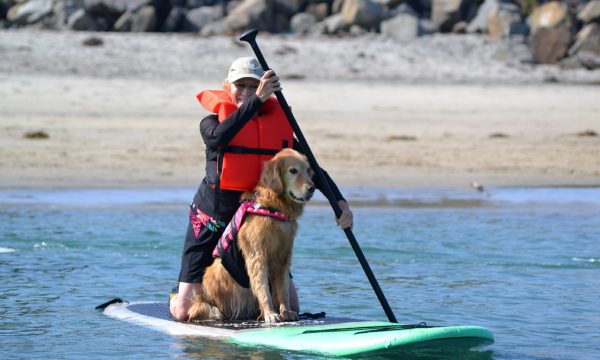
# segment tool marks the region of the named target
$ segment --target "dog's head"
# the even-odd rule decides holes
[[[264,163],[260,179],[258,185],[271,190],[276,193],[279,197],[283,197],[292,202],[303,204],[313,196],[315,188],[312,178],[313,172],[305,156],[292,149],[284,149],[279,152],[270,160]]]

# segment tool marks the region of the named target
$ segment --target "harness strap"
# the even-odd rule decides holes
[[[213,257],[220,257],[223,265],[229,273],[239,285],[246,288],[250,288],[250,281],[246,270],[244,257],[237,245],[236,240],[245,216],[248,212],[257,215],[272,217],[280,221],[287,221],[288,217],[284,214],[278,211],[262,207],[259,203],[252,199],[243,202],[238,209],[219,240],[213,252]]]

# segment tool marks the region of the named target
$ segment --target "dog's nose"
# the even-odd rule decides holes
[[[310,185],[308,189],[306,190],[310,193],[314,193],[315,190],[315,186],[314,185]]]

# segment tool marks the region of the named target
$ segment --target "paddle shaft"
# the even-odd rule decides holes
[[[296,120],[281,91],[275,91],[275,95],[279,102],[296,136],[298,141],[317,177],[322,185],[322,189],[330,204],[337,218],[343,213],[335,198],[334,194],[308,144]],[[351,229],[347,227],[344,231],[365,273],[390,322],[397,323],[396,319],[362,251]],[[255,28],[241,35],[240,40],[248,42],[252,48],[263,70],[268,71],[269,67],[255,39],[258,31]]]

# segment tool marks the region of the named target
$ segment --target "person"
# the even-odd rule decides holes
[[[258,181],[262,164],[282,148],[291,147],[302,152],[282,109],[273,94],[281,89],[279,77],[271,70],[264,72],[254,57],[243,57],[234,60],[221,90],[206,90],[196,95],[200,103],[212,113],[200,122],[200,133],[204,142],[206,159],[205,176],[199,186],[190,205],[190,217],[184,243],[178,289],[172,293],[169,303],[170,311],[176,321],[186,321],[188,311],[193,302],[194,292],[199,290],[204,271],[213,261],[212,253],[227,224],[238,208],[242,194],[253,189]],[[324,170],[325,178],[334,193],[342,212],[336,223],[343,228],[352,227],[354,215],[337,187]],[[290,278],[290,305],[294,311],[299,312],[299,302],[294,284]],[[319,180],[315,178],[315,184],[318,189],[324,188]]]

